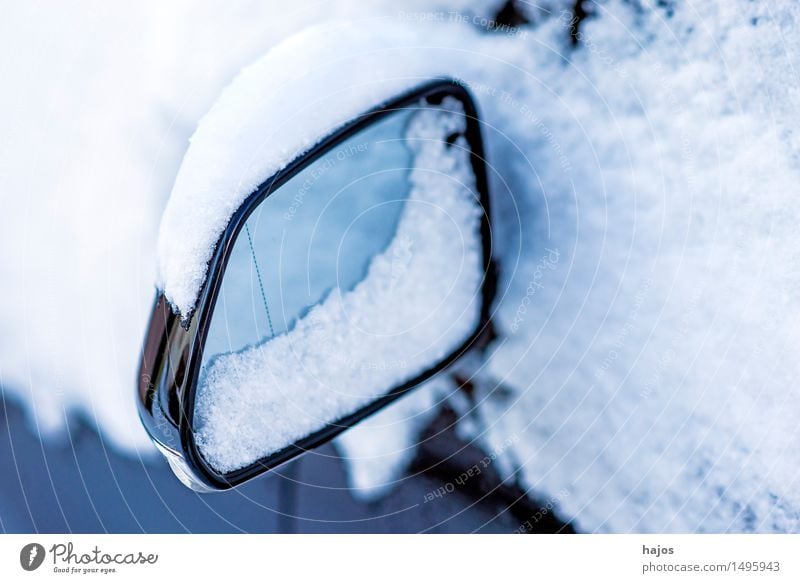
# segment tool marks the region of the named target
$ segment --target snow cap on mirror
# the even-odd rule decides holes
[[[161,224],[158,245],[158,284],[176,311],[186,318],[192,313],[207,273],[207,268],[219,238],[236,210],[262,183],[346,122],[414,87],[436,78],[467,78],[480,71],[487,54],[478,47],[488,39],[465,25],[438,25],[434,30],[417,23],[404,23],[378,19],[367,23],[337,22],[307,29],[276,46],[257,62],[243,69],[197,126],[179,170]]]

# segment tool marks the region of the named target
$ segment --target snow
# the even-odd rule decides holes
[[[495,346],[479,406],[488,449],[513,435],[522,438],[509,455],[523,484],[546,496],[566,489],[557,506],[582,529],[592,531],[797,531],[800,527],[798,431],[796,426],[800,298],[797,294],[800,203],[795,193],[798,178],[797,137],[790,112],[797,112],[797,46],[786,34],[796,25],[797,11],[791,7],[705,2],[678,7],[670,21],[660,9],[637,14],[618,2],[604,5],[597,20],[585,23],[582,45],[566,68],[540,63],[533,68],[553,93],[528,92],[524,101],[540,120],[530,129],[547,128],[538,142],[518,140],[533,155],[541,189],[513,181],[534,204],[525,219],[524,245],[531,250],[510,277],[510,288],[496,318],[506,336]],[[513,321],[547,247],[561,251],[561,260],[545,277],[518,333],[510,333]],[[507,389],[504,397],[490,395],[498,383]]]
[[[335,16],[357,15],[350,34],[337,37],[334,45],[407,45],[401,50],[345,58],[344,65],[369,62],[381,83],[353,88],[367,101],[383,99],[398,86],[387,78],[455,74],[469,81],[482,109],[496,205],[494,233],[501,278],[496,317],[501,336],[475,371],[476,402],[462,405],[463,427],[489,451],[518,436],[497,464],[585,531],[797,531],[800,505],[796,422],[798,363],[798,178],[797,9],[787,3],[685,2],[670,8],[611,0],[594,7],[595,17],[582,23],[578,48],[568,42],[569,15],[531,9],[535,23],[514,34],[478,35],[435,21],[430,35],[406,14],[401,37],[376,38],[388,15],[452,9],[490,15],[480,2],[443,2],[367,7],[350,1],[330,5]],[[234,72],[300,26],[331,17],[326,11],[280,6],[281,19],[270,18],[277,5],[256,2],[233,13],[219,9],[142,7],[115,14],[103,2],[84,12],[49,5],[42,20],[26,2],[0,22],[5,90],[0,95],[0,156],[4,220],[0,263],[3,390],[26,400],[41,427],[62,424],[67,410],[79,409],[121,448],[142,442],[130,397],[137,347],[150,299],[156,222],[185,145],[201,114]],[[426,386],[381,416],[395,420],[364,425],[338,441],[361,491],[382,493],[399,475],[421,420],[443,401]],[[349,91],[330,69],[316,70],[295,53],[318,46],[297,43],[289,59],[300,68],[262,84],[264,101],[286,115],[259,135],[283,137],[321,103],[342,105]],[[203,273],[203,257],[218,225],[196,216],[203,238],[161,244],[160,275],[180,310],[189,310]],[[299,96],[298,115],[269,88],[303,87],[304,78],[321,74],[326,82]],[[218,130],[198,128],[223,150],[229,138],[221,121]],[[168,257],[194,257],[191,270],[183,272]],[[559,252],[554,267],[540,268],[548,249]],[[314,127],[323,134],[338,122],[327,118]],[[373,79],[368,73],[345,65],[339,70]],[[166,217],[164,225],[186,226],[180,217]],[[245,163],[240,178],[258,179]],[[218,109],[202,125],[230,114]],[[339,53],[319,57],[331,65]],[[175,266],[177,279],[163,277]]]
[[[386,22],[367,28],[353,22],[335,22],[307,29],[269,51],[262,59],[244,69],[198,125],[175,181],[161,224],[158,248],[159,286],[178,312],[188,318],[205,279],[207,265],[217,241],[233,213],[256,187],[314,144],[351,119],[428,80],[443,77],[463,67],[464,48],[479,40],[476,33],[456,25],[437,27],[436,44],[440,46],[436,59],[423,58],[430,50],[430,26],[423,23],[412,29],[402,23]]]
[[[383,252],[372,259],[364,278],[349,292],[337,287],[282,334],[247,348],[214,356],[201,373],[195,411],[196,440],[204,456],[218,471],[229,472],[251,464],[340,419],[429,369],[460,347],[477,328],[481,304],[480,288],[483,277],[480,225],[482,212],[477,199],[467,144],[462,136],[450,147],[445,140],[451,134],[465,132],[466,124],[459,102],[447,99],[441,106],[413,113],[405,137],[413,153],[408,192],[392,192],[392,196],[405,200],[393,239]],[[341,163],[358,167],[358,159]]]

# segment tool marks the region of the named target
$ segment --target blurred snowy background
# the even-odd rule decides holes
[[[3,529],[275,529],[279,497],[295,497],[294,511],[310,530],[427,529],[421,522],[390,523],[388,515],[416,516],[436,506],[436,520],[454,530],[478,529],[503,512],[449,495],[426,504],[427,495],[452,482],[430,481],[410,494],[406,472],[435,424],[451,418],[458,439],[497,458],[491,472],[582,531],[800,531],[800,436],[797,429],[800,274],[798,120],[798,11],[791,2],[630,0],[513,2],[461,0],[272,2],[146,2],[129,4],[84,1],[4,3],[0,25],[0,244],[0,384],[5,405],[0,511]],[[333,18],[353,18],[366,29],[375,18],[459,22],[512,47],[485,86],[472,87],[483,108],[501,108],[505,122],[488,145],[490,159],[502,179],[492,186],[513,196],[497,223],[501,286],[495,322],[499,334],[469,391],[443,406],[435,396],[445,390],[431,385],[340,440],[349,483],[327,448],[312,469],[288,476],[317,501],[339,490],[371,504],[340,501],[343,513],[323,516],[283,482],[271,490],[255,485],[211,501],[187,494],[167,479],[139,423],[132,396],[140,342],[154,293],[155,241],[161,212],[194,126],[238,70],[302,27]],[[150,522],[151,499],[124,493],[127,483],[141,486],[176,518],[172,525]],[[36,505],[61,508],[62,522],[35,522]],[[89,501],[69,514],[70,488]],[[517,514],[495,530],[528,529]],[[115,490],[116,502],[92,485],[102,477]],[[47,457],[73,463],[78,471],[50,467]],[[122,507],[133,519],[114,522]],[[332,474],[343,476],[336,486],[324,482]],[[24,465],[34,451],[42,463]]]

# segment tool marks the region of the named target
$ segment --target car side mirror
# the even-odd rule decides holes
[[[476,345],[487,328],[494,287],[488,190],[478,114],[468,91],[458,82],[435,80],[349,122],[259,186],[236,211],[216,245],[196,307],[188,319],[177,314],[159,292],[144,345],[138,393],[140,416],[154,441],[183,482],[200,492],[231,488],[324,443],[446,368]]]

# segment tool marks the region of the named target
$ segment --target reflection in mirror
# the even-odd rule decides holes
[[[466,125],[461,103],[448,97],[441,105],[422,104],[386,115],[324,154],[265,199],[247,220],[236,241],[225,272],[206,341],[195,403],[194,422],[195,440],[204,458],[218,472],[225,473],[246,467],[347,416],[440,363],[472,336],[480,319],[483,260],[480,228],[482,214],[464,132]]]

